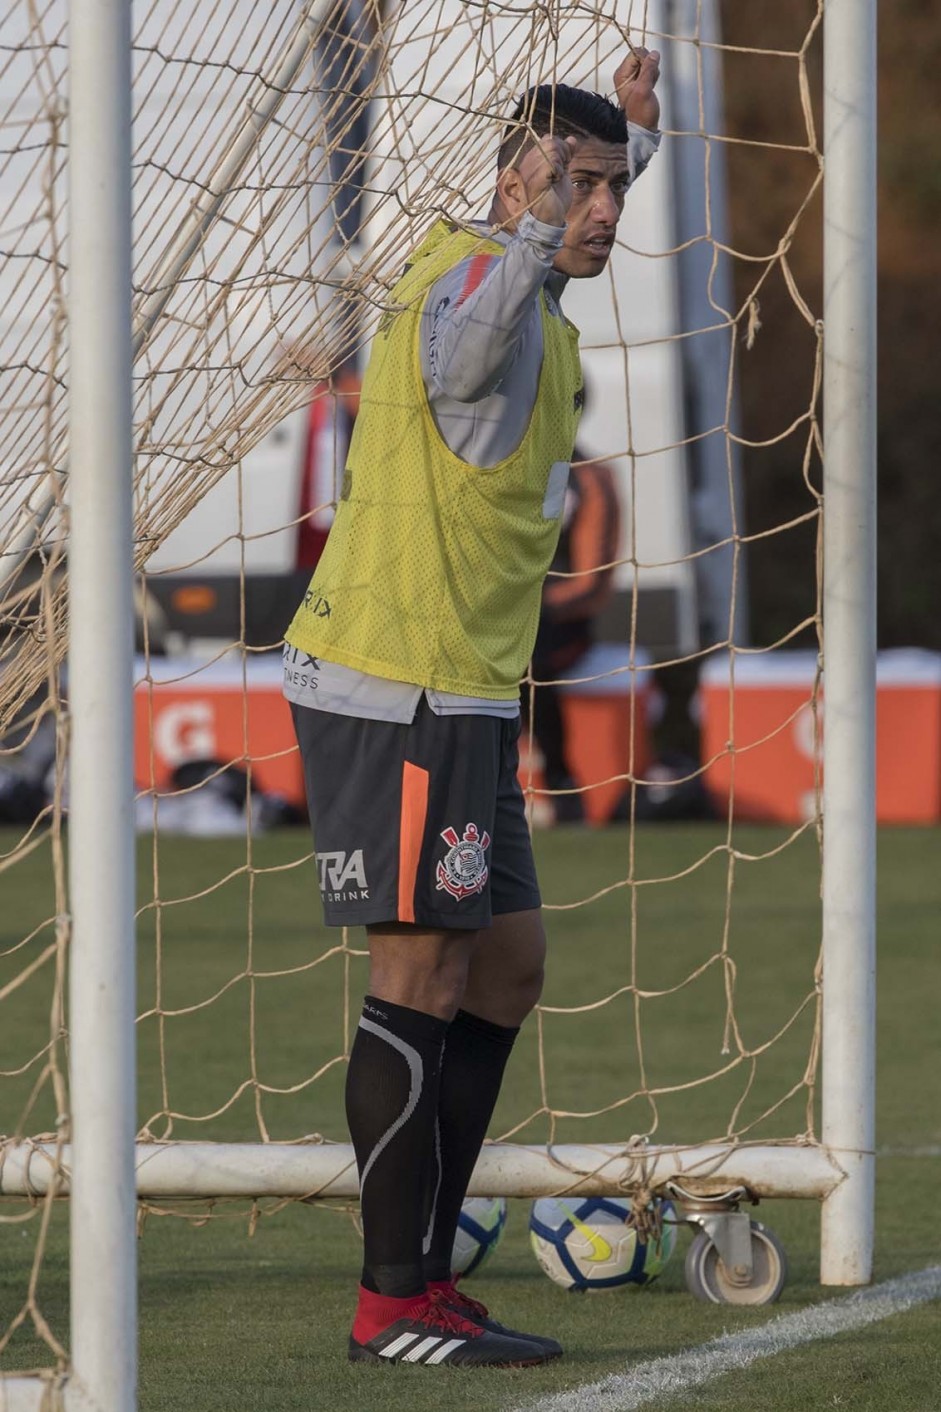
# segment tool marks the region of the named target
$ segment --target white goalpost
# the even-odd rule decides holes
[[[69,403],[70,538],[69,543],[69,681],[71,729],[69,890],[71,903],[69,987],[71,1130],[73,1166],[70,1260],[72,1372],[67,1390],[68,1405],[127,1409],[135,1404],[137,1379],[136,1207],[133,1158],[136,1111],[135,1001],[132,668],[133,651],[132,354],[131,329],[131,88],[129,7],[118,0],[73,0],[70,12],[69,317],[72,350]]]
[[[875,975],[876,349],[875,317],[876,211],[872,157],[876,147],[875,94],[876,5],[831,0],[825,7],[824,53],[825,77],[824,412],[825,416],[824,641],[827,694],[824,795],[823,914],[823,1141],[846,1174],[823,1208],[821,1278],[825,1283],[852,1284],[869,1280],[872,1266],[875,1157]]]
[[[134,485],[135,425],[153,426],[165,412],[158,395],[144,417],[135,361],[194,261],[233,184],[248,180],[259,135],[268,123],[281,135],[279,105],[296,84],[333,6],[314,0],[298,11],[293,33],[258,80],[268,106],[252,105],[205,183],[201,204],[186,212],[145,296],[132,309],[132,38],[129,0],[69,0],[68,479],[68,938],[69,1109],[57,1133],[0,1140],[0,1197],[70,1200],[71,1335],[67,1366],[46,1374],[0,1374],[0,1412],[134,1412],[137,1380],[136,1214],[138,1200],[357,1197],[353,1149],[341,1141],[138,1141],[136,1060],[134,678],[134,578],[143,558],[134,525],[159,525],[160,482]],[[737,1211],[739,1197],[794,1197],[822,1202],[821,1282],[855,1286],[870,1281],[873,1255],[875,1003],[875,188],[875,0],[824,0],[824,214],[823,407],[825,419],[823,616],[827,727],[823,750],[821,1140],[529,1144],[503,1140],[484,1147],[470,1194],[526,1196],[664,1191],[677,1192],[732,1266],[751,1271],[748,1218]],[[351,286],[377,305],[407,217],[398,209],[370,252],[314,241],[313,262],[332,298],[328,323],[340,343],[360,314]],[[304,329],[296,340],[285,337],[257,384],[270,399],[258,414],[262,431],[302,400]],[[23,503],[6,538],[1,583],[60,504],[44,484]],[[222,473],[227,422],[212,447],[207,482]],[[277,357],[287,358],[297,384],[290,396],[277,388]],[[65,621],[53,606],[46,627]]]

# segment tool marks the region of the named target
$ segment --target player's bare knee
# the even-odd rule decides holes
[[[507,996],[507,1004],[514,1009],[514,1016],[508,1023],[520,1025],[535,1007],[541,997],[544,981],[544,967],[541,962],[532,964],[515,977]]]
[[[473,964],[468,979],[464,1003],[465,1008],[498,1024],[514,1027],[521,1025],[539,1001],[544,983],[544,955],[539,949],[527,950],[507,955],[502,966]]]
[[[369,993],[379,999],[449,1020],[453,1018],[462,1002],[464,989],[464,977],[450,970],[434,969],[402,969],[392,970],[375,966],[370,969]]]
[[[506,974],[498,985],[480,977],[469,979],[462,1006],[474,1014],[495,1024],[513,1028],[521,1026],[538,1002],[542,990],[543,978],[542,966]]]
[[[369,993],[387,1001],[448,1019],[453,1017],[463,1000],[474,933],[458,934],[427,934],[408,927],[380,932],[369,929],[370,955]]]

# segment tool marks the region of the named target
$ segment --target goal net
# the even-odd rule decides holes
[[[762,897],[819,879],[819,586],[811,574],[793,619],[748,642],[745,562],[771,540],[807,544],[820,532],[820,313],[805,251],[819,243],[820,141],[811,94],[820,14],[778,48],[720,35],[715,5],[696,0],[610,6],[355,0],[236,0],[199,8],[152,0],[135,8],[133,49],[134,363],[134,555],[138,577],[135,687],[140,1067],[138,1186],[142,1208],[231,1197],[265,1211],[290,1198],[356,1199],[356,1175],[342,1120],[342,1084],[365,975],[361,937],[322,929],[297,755],[280,689],[280,636],[301,593],[310,534],[328,529],[363,360],[407,255],[436,220],[484,218],[506,116],[530,83],[560,81],[607,92],[630,42],[662,52],[662,149],[630,195],[608,272],[566,292],[566,312],[580,328],[589,396],[578,455],[609,467],[620,503],[620,535],[607,570],[612,591],[600,643],[558,683],[531,676],[523,780],[537,832],[573,799],[593,830],[545,830],[547,924],[557,949],[596,945],[604,961],[563,992],[550,985],[513,1061],[520,1071],[474,1179],[478,1193],[675,1191],[699,1199],[739,1193],[827,1196],[839,1174],[820,1138],[817,1097],[821,994],[818,934],[787,923],[758,947]],[[66,0],[18,0],[0,21],[0,829],[5,904],[0,956],[0,1232],[28,1231],[33,1272],[0,1314],[0,1368],[68,1368],[68,1334],[43,1304],[43,1260],[69,1178],[70,1086],[65,981],[69,958],[68,447],[69,332],[68,39]],[[750,761],[798,723],[811,773],[800,814],[769,833],[742,828],[755,809],[741,783]],[[786,327],[804,359],[799,402],[756,431],[740,383],[751,350]],[[795,642],[811,651],[797,702],[757,735],[743,724],[740,675]],[[571,781],[559,787],[543,773],[534,703],[556,684],[575,752]],[[744,517],[742,456],[756,474],[786,463],[791,480],[780,517]],[[748,64],[767,74],[776,110],[724,117],[723,89]],[[657,740],[709,687],[719,724],[698,756],[690,716],[681,716],[682,748],[665,762]],[[770,163],[792,199],[758,224],[743,219]],[[672,809],[681,817],[667,850],[661,842]]]

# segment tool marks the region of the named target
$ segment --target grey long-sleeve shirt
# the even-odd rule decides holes
[[[562,318],[559,300],[567,282],[551,265],[562,244],[565,228],[544,224],[528,213],[522,216],[514,233],[494,232],[484,223],[478,223],[481,234],[505,246],[503,255],[468,256],[436,282],[425,297],[420,330],[420,364],[437,429],[451,451],[470,466],[487,468],[510,456],[523,439],[536,401],[543,350],[539,294],[545,288],[550,316]],[[408,683],[390,681],[318,658],[314,665],[296,648],[284,646],[284,695],[295,704],[356,716],[408,723],[413,717],[424,688]],[[436,714],[474,713],[507,716],[518,715],[518,702],[458,696],[429,689],[425,693]],[[629,124],[629,167],[633,180],[644,170],[659,144],[659,135]]]

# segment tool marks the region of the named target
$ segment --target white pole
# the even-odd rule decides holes
[[[99,1412],[131,1412],[136,1405],[134,852],[132,738],[133,623],[131,369],[131,0],[70,0],[69,144],[70,489],[69,591],[70,617],[68,693],[71,722],[69,789],[69,874],[72,923],[70,969],[70,1054],[72,1145],[71,1272],[71,1392]]]
[[[825,420],[824,531],[824,671],[825,688],[823,932],[823,1141],[847,1172],[847,1180],[825,1201],[822,1219],[821,1279],[824,1284],[848,1285],[869,1282],[872,1268],[874,1188],[875,906],[875,506],[876,0],[826,0],[824,19],[824,144],[825,148],[824,253],[824,416]]]
[[[661,1188],[672,1181],[696,1196],[715,1196],[743,1186],[753,1196],[823,1199],[844,1179],[839,1166],[822,1147],[814,1145],[708,1145],[684,1147],[564,1144],[552,1147],[486,1143],[469,1184],[471,1195],[542,1196],[566,1192],[587,1195],[615,1195],[639,1186]],[[269,1197],[356,1198],[360,1191],[352,1145],[337,1143],[315,1144],[138,1143],[136,1154],[137,1191],[142,1198],[156,1200]],[[26,1142],[5,1147],[0,1168],[0,1195],[43,1196],[52,1186],[59,1196],[69,1193],[71,1149]]]

